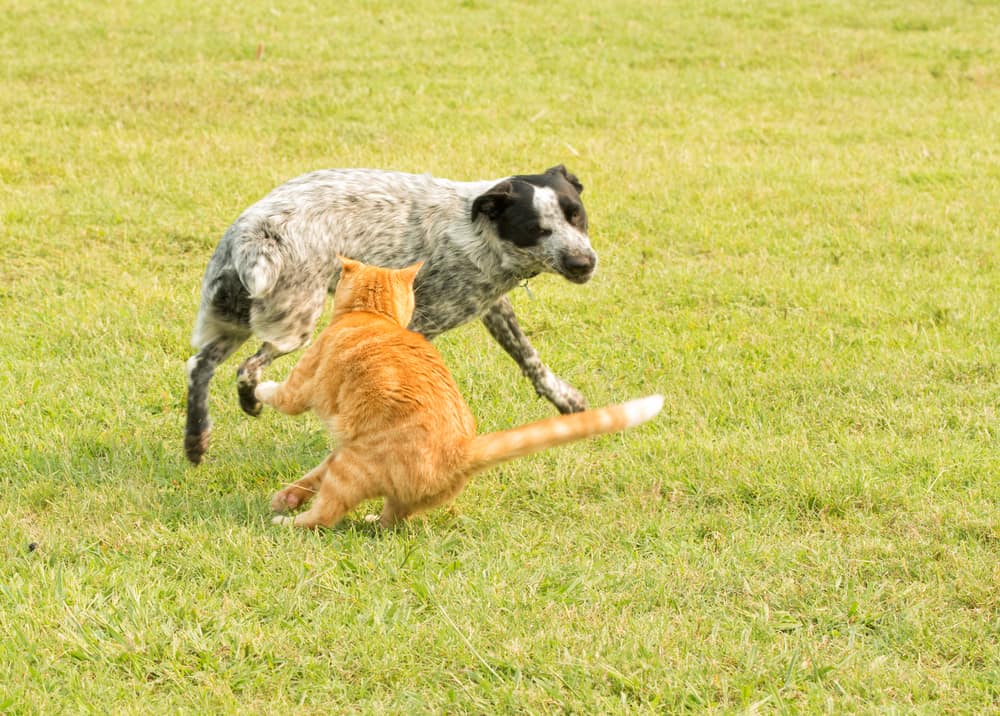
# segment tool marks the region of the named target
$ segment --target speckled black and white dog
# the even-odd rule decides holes
[[[415,286],[416,308],[410,328],[431,338],[478,316],[532,382],[538,394],[548,399],[564,414],[586,408],[582,395],[545,366],[520,328],[506,293],[528,277],[551,271],[579,284],[590,280],[598,262],[587,236],[587,216],[580,198],[583,187],[561,164],[537,175],[520,175],[487,181],[457,182],[420,175],[362,169],[318,171],[290,180],[244,211],[226,232],[207,266],[192,343],[198,351],[188,362],[188,388],[185,450],[189,461],[198,464],[207,448],[210,425],[207,406],[207,388],[217,366],[254,334],[264,341],[259,351],[238,367],[237,384],[241,407],[252,416],[262,410],[253,393],[263,370],[277,356],[294,351],[309,341],[329,291],[334,289],[340,273],[338,254],[381,267],[398,268],[425,261]]]

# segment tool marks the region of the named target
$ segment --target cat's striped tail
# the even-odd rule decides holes
[[[644,423],[659,413],[665,400],[662,395],[653,395],[624,403],[572,414],[562,415],[531,423],[512,429],[478,436],[472,440],[468,448],[469,467],[477,472],[509,460],[545,449],[588,437],[618,431]]]

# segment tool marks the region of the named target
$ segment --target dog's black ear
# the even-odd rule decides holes
[[[568,171],[564,165],[560,164],[551,168],[546,171],[546,174],[555,175],[560,175],[574,187],[578,193],[582,193],[584,188],[577,177]]]
[[[479,196],[474,200],[471,211],[471,220],[475,221],[479,214],[483,213],[491,220],[496,220],[507,206],[514,201],[513,184],[509,181],[503,181]]]

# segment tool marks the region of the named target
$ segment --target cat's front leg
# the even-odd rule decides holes
[[[297,415],[310,408],[311,402],[312,386],[311,382],[305,382],[300,375],[294,372],[286,381],[279,383],[272,381],[267,381],[257,384],[254,390],[254,397],[262,403],[270,406],[282,413],[290,415]]]
[[[273,405],[275,396],[277,394],[281,384],[274,381],[266,381],[256,385],[254,392],[255,397],[261,402],[267,405]]]
[[[290,388],[288,381],[280,383],[272,381],[265,381],[257,385],[254,390],[254,395],[258,401],[275,409],[282,413],[290,415],[296,415],[307,409],[308,404],[302,391],[297,392]]]

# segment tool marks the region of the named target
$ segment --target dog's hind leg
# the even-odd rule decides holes
[[[189,461],[196,465],[200,463],[208,445],[211,428],[211,422],[208,412],[208,387],[217,366],[228,357],[245,341],[250,333],[222,335],[212,340],[200,348],[199,352],[187,361],[188,384],[186,429],[184,443],[185,453]]]
[[[540,359],[539,355],[520,328],[509,299],[504,295],[494,303],[481,318],[488,331],[517,363],[526,377],[531,381],[538,395],[547,399],[556,406],[562,414],[583,411],[588,407],[581,393],[554,374]]]
[[[237,387],[240,405],[244,412],[254,417],[258,416],[262,409],[262,404],[257,399],[254,392],[261,378],[263,369],[267,367],[273,360],[283,355],[288,351],[280,351],[274,344],[265,341],[256,353],[245,360],[237,370]]]
[[[297,350],[308,343],[323,309],[329,278],[326,273],[319,273],[276,289],[265,300],[255,301],[250,313],[250,324],[255,335],[262,338],[263,342],[259,350],[240,365],[237,371],[237,388],[241,408],[249,415],[257,417],[263,408],[255,395],[255,388],[261,380],[263,370],[279,357]]]

